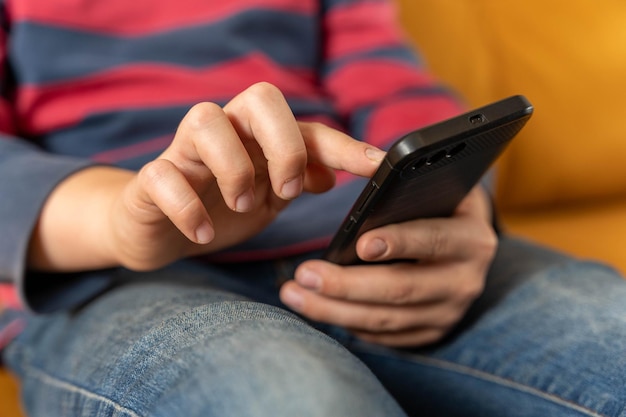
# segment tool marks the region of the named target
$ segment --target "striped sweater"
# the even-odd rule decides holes
[[[461,111],[458,101],[423,70],[398,25],[392,0],[110,0],[97,2],[89,0],[2,0],[0,44],[0,281],[5,282],[0,291],[6,305],[13,294],[7,283],[20,290],[21,300],[35,310],[47,311],[45,294],[59,292],[49,288],[38,291],[24,265],[29,236],[48,192],[67,175],[91,163],[105,163],[135,170],[158,155],[171,141],[178,123],[192,105],[203,100],[222,104],[255,82],[266,81],[280,87],[298,120],[324,122],[359,139],[384,148],[399,136],[414,128],[446,118]],[[337,187],[322,195],[304,195],[288,207],[266,230],[246,243],[212,257],[217,261],[239,261],[274,258],[323,247],[328,241],[358,193],[362,182],[345,174],[339,174]],[[52,303],[60,309],[71,301]]]

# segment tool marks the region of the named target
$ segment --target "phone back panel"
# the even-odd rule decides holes
[[[516,96],[498,103],[500,113],[504,104],[508,106],[503,113],[490,114],[488,106],[431,127],[414,132],[401,139],[398,144],[403,143],[400,150],[391,148],[386,159],[360,195],[327,250],[325,259],[340,264],[352,264],[361,262],[356,254],[355,245],[357,239],[366,231],[388,224],[422,218],[446,217],[451,215],[465,195],[474,187],[490,166],[504,150],[513,137],[520,131],[530,116],[533,107],[522,97]]]

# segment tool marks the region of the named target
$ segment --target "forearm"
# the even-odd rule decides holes
[[[46,200],[30,240],[27,262],[29,268],[52,272],[64,272],[96,269],[117,266],[118,262],[111,247],[108,233],[112,202],[115,197],[134,174],[133,172],[111,167],[96,166],[88,168],[75,173],[67,178],[56,187]]]

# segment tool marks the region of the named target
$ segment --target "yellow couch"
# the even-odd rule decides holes
[[[494,0],[398,0],[402,20],[431,69],[443,80],[461,93],[473,107],[513,94],[525,94],[535,106],[535,115],[500,161],[496,181],[496,200],[505,228],[511,232],[583,257],[606,261],[626,273],[626,24],[626,3],[621,0],[606,0],[594,3],[587,0],[528,0],[521,2]]]
[[[21,417],[18,400],[18,389],[17,385],[9,373],[0,368],[0,417]]]
[[[606,0],[594,3],[587,0],[528,0],[521,2],[494,0],[398,0],[401,19],[434,72],[462,94],[471,105],[480,105],[511,94],[523,93],[535,104],[536,110],[532,120],[501,160],[498,168],[496,198],[506,228],[512,232],[584,257],[605,260],[626,273],[626,120],[626,3],[621,0]],[[5,374],[0,374],[0,415],[15,417],[16,387]]]

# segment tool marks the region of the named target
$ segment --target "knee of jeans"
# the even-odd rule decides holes
[[[334,340],[314,329],[295,315],[283,309],[208,290],[161,285],[136,285],[108,294],[74,315],[44,321],[38,327],[47,344],[39,347],[41,337],[23,341],[33,358],[44,362],[37,365],[37,380],[49,383],[55,394],[46,398],[59,398],[59,409],[71,406],[81,410],[88,402],[93,407],[113,407],[117,410],[126,410],[129,415],[230,415],[301,415],[368,415],[368,406],[378,415],[395,415],[401,412],[366,367]],[[35,405],[50,410],[50,403]]]
[[[134,403],[123,406],[137,410],[138,414],[173,415],[218,415],[241,416],[268,415],[276,416],[289,415],[369,415],[372,409],[384,415],[395,415],[399,413],[398,407],[367,368],[336,341],[319,332],[291,313],[279,308],[249,301],[231,300],[195,306],[181,311],[151,328],[118,358],[115,374],[110,376],[111,390],[121,399],[132,399]]]

